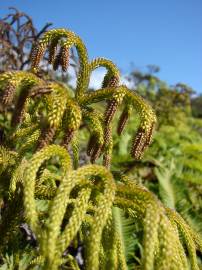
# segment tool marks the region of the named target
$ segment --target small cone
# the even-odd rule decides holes
[[[61,57],[60,61],[62,68],[62,69],[64,72],[68,70],[67,69],[69,65],[69,49],[66,47],[62,47],[61,50]]]
[[[48,145],[53,139],[56,131],[54,127],[50,127],[48,128],[47,128],[43,130],[42,130],[40,138],[38,144],[37,150],[39,150],[44,147]]]
[[[51,43],[49,47],[49,58],[48,60],[49,64],[53,64],[56,54],[57,50],[58,39],[54,39]]]
[[[117,130],[118,135],[121,135],[124,129],[129,117],[129,115],[128,111],[124,110],[121,115],[119,119]]]
[[[111,158],[109,154],[104,154],[103,159],[103,166],[104,166],[109,169],[110,168]]]
[[[54,71],[55,69],[56,71],[61,64],[61,50],[57,55],[54,60],[53,67]]]
[[[136,159],[140,159],[146,146],[146,139],[145,132],[143,130],[139,129],[133,141],[131,151],[131,156]]]
[[[102,87],[102,88],[111,87],[118,87],[119,85],[119,77],[117,76],[112,76],[107,73],[104,78],[103,80]]]
[[[74,131],[70,129],[68,130],[67,131],[64,138],[62,145],[67,149],[68,149],[69,144],[71,141],[73,137],[74,133]]]
[[[42,44],[38,44],[32,51],[31,58],[32,64],[32,68],[34,68],[38,69],[39,67],[40,62],[43,56],[45,50],[45,46]]]
[[[96,137],[93,135],[92,135],[89,140],[87,148],[87,155],[90,156],[91,156],[96,143]]]
[[[7,85],[5,89],[2,97],[2,101],[3,105],[8,106],[6,105],[10,105],[13,99],[13,98],[15,91],[16,88],[15,85],[14,85],[10,83],[8,84]]]
[[[97,146],[96,144],[93,150],[91,156],[91,160],[90,158],[91,162],[92,163],[93,163],[97,160],[95,159],[98,159],[101,153],[102,147],[102,146],[97,144]]]
[[[151,144],[153,135],[154,128],[155,124],[153,122],[152,124],[147,135],[146,142],[146,144],[147,146]]]
[[[105,120],[104,120],[106,125],[109,125],[112,120],[113,117],[116,111],[118,106],[118,102],[115,100],[111,100],[110,102],[109,100],[105,113]]]

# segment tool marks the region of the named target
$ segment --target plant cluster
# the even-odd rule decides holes
[[[200,270],[196,252],[202,252],[202,241],[177,212],[163,205],[154,194],[131,178],[119,172],[110,172],[110,166],[113,153],[113,122],[115,114],[119,107],[123,107],[118,123],[117,132],[120,136],[133,110],[136,112],[138,121],[137,129],[133,136],[130,153],[135,160],[139,160],[151,141],[156,121],[155,114],[149,104],[135,92],[120,84],[119,70],[110,60],[99,58],[89,61],[86,48],[81,39],[74,33],[64,28],[47,31],[32,51],[32,68],[28,71],[10,71],[0,74],[1,106],[3,121],[0,152],[1,172],[0,188],[1,192],[1,221],[0,225],[1,243],[0,250],[2,259],[5,264],[8,253],[13,258],[11,263],[14,269],[86,269],[90,270],[103,269],[128,269],[128,256],[121,226],[120,219],[134,223],[140,228],[142,249],[139,262],[132,266],[146,270],[188,269]],[[69,63],[69,52],[72,47],[76,48],[79,59],[79,69],[76,88],[73,92],[65,84],[39,77],[40,63],[48,47],[49,62],[56,69],[61,67],[63,71],[67,70]],[[79,132],[85,128],[89,131],[89,140],[87,146],[87,152],[91,162],[79,168]],[[100,90],[89,91],[89,82],[92,71],[100,67],[105,67],[107,71]],[[23,223],[29,226],[28,233],[32,241],[23,241],[20,229]],[[107,103],[104,112],[100,111],[93,105],[99,102]],[[73,255],[73,250],[82,248],[82,260]],[[103,165],[99,164],[102,157]],[[132,231],[130,237],[134,237]]]
[[[112,164],[114,169],[120,168],[128,175],[133,175],[139,183],[142,183],[157,195],[166,206],[176,209],[191,226],[202,236],[202,203],[201,199],[202,185],[202,153],[201,149],[202,142],[201,131],[202,123],[201,119],[194,117],[196,112],[192,112],[192,102],[196,99],[192,97],[193,90],[185,84],[179,83],[174,86],[169,86],[155,75],[149,74],[143,74],[140,72],[133,72],[130,76],[130,83],[134,82],[139,94],[147,98],[151,103],[158,116],[158,128],[156,131],[152,145],[145,154],[143,159],[139,161],[131,160],[128,155],[128,143],[132,134],[132,121],[120,141],[115,137],[115,153]],[[122,145],[124,140],[125,146]]]

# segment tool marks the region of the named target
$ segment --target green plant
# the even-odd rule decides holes
[[[123,85],[119,85],[119,71],[111,61],[102,58],[98,58],[89,62],[86,49],[81,39],[72,32],[64,29],[49,30],[34,48],[32,54],[32,68],[29,72],[19,71],[6,72],[0,75],[0,88],[2,92],[2,114],[7,124],[3,126],[5,139],[2,139],[0,151],[0,161],[2,165],[0,186],[2,205],[2,214],[0,227],[2,260],[12,264],[15,269],[20,267],[27,253],[31,254],[27,268],[40,269],[79,269],[83,267],[88,270],[105,269],[128,269],[128,250],[129,246],[124,235],[123,224],[136,223],[141,233],[142,254],[138,264],[133,265],[145,270],[156,269],[189,269],[189,264],[193,270],[199,270],[196,251],[202,251],[202,244],[200,239],[197,235],[174,210],[167,208],[148,190],[144,187],[120,172],[116,173],[110,171],[110,164],[113,151],[112,121],[119,106],[123,103],[124,107],[119,120],[117,132],[120,136],[133,109],[138,113],[139,124],[132,141],[131,154],[133,158],[140,159],[146,147],[150,144],[156,120],[153,110],[140,96]],[[72,46],[76,47],[80,62],[80,66],[75,93],[67,88],[64,84],[47,80],[38,76],[39,65],[47,46],[49,50],[49,61],[56,69],[61,66],[65,72],[69,61],[69,51]],[[103,165],[97,164],[89,164],[78,168],[79,152],[78,134],[81,128],[87,128],[89,132],[89,139],[87,153],[90,157],[91,163],[100,162],[99,156],[103,156]],[[94,91],[87,91],[92,70],[101,66],[105,67],[107,71],[101,89]],[[36,239],[38,248],[34,248],[30,243],[24,243],[18,226],[26,221],[30,227],[31,233]],[[84,263],[79,262],[71,253],[71,247],[79,248],[80,242],[84,247],[83,257]],[[107,102],[104,114],[91,105],[98,102]],[[72,150],[72,159],[68,152],[70,145]],[[10,260],[6,259],[9,252]],[[45,207],[40,207],[43,202]]]

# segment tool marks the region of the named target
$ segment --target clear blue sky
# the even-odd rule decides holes
[[[110,59],[116,63],[122,71],[125,74],[131,70],[131,63],[134,63],[135,67],[142,69],[148,64],[153,64],[157,65],[162,69],[159,74],[160,78],[173,85],[178,82],[183,82],[194,88],[198,93],[202,93],[202,0],[113,0],[48,0],[0,0],[0,15],[7,13],[7,6],[14,6],[32,16],[35,24],[40,28],[47,22],[52,22],[56,28],[61,27],[66,27],[77,33],[84,41],[87,47],[90,57],[102,56]]]

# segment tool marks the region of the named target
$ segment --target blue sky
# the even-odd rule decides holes
[[[94,0],[48,0],[0,0],[0,15],[7,13],[7,6],[14,6],[32,16],[35,25],[39,28],[43,26],[46,22],[52,22],[55,28],[62,27],[68,28],[80,35],[87,47],[90,58],[100,56],[109,58],[116,63],[124,75],[132,70],[132,66],[144,70],[145,66],[149,64],[153,64],[158,65],[161,69],[159,75],[161,79],[166,81],[172,85],[179,82],[183,82],[194,88],[198,93],[202,93],[202,0],[159,0],[102,0],[98,1]]]

